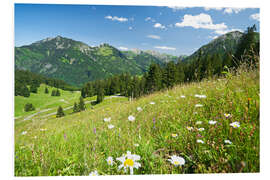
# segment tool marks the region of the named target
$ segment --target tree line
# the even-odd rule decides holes
[[[115,75],[103,80],[98,80],[86,83],[81,90],[81,97],[91,97],[97,94],[97,102],[101,102],[104,98],[105,95],[112,95],[117,94],[128,97],[135,98],[165,89],[169,89],[178,84],[197,81],[201,81],[202,79],[214,76],[220,76],[225,67],[230,68],[237,68],[241,63],[245,62],[249,64],[256,64],[254,56],[259,56],[259,41],[256,41],[256,25],[248,28],[241,38],[239,44],[235,53],[227,52],[222,57],[219,53],[205,54],[200,50],[199,55],[188,61],[178,61],[178,63],[168,62],[165,66],[161,66],[158,64],[151,64],[148,71],[141,76],[132,76],[128,73],[123,73],[119,75]]]

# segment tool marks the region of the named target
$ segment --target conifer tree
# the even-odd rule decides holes
[[[56,117],[59,118],[57,117],[61,117],[65,116],[63,109],[60,105],[57,110],[57,111]]]
[[[60,96],[60,92],[58,88],[55,93],[55,96]]]
[[[52,96],[56,96],[56,90],[52,90],[51,95]]]
[[[30,92],[34,93],[38,93],[37,92],[38,89],[36,84],[31,84],[30,87]]]
[[[81,95],[78,106],[79,111],[84,111],[86,107],[85,108],[85,104],[82,96]]]
[[[73,111],[73,113],[79,112],[80,111],[78,106],[76,102],[74,102]]]
[[[99,103],[103,101],[104,99],[104,91],[102,87],[100,86],[97,93],[97,98],[96,102]]]

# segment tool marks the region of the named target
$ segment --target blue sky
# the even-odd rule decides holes
[[[196,7],[192,8],[174,7],[136,6],[120,6],[98,5],[56,5],[34,4],[15,4],[15,46],[27,45],[39,40],[49,37],[54,37],[58,35],[80,41],[92,46],[97,46],[103,43],[107,43],[121,50],[133,49],[152,50],[175,55],[188,55],[192,53],[218,36],[230,31],[237,30],[244,31],[249,26],[256,24],[259,31],[259,9],[253,8],[210,8]]]

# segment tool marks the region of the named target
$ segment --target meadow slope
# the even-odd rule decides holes
[[[142,166],[134,170],[134,174],[210,173],[245,172],[260,172],[259,151],[259,114],[260,104],[259,91],[260,91],[258,70],[248,70],[241,69],[236,74],[227,73],[224,78],[214,79],[208,79],[201,82],[192,83],[174,87],[173,89],[155,93],[130,102],[125,98],[115,98],[109,99],[83,112],[68,115],[61,118],[50,116],[46,118],[39,117],[28,121],[15,120],[15,147],[14,158],[15,176],[85,175],[95,170],[101,175],[122,174],[130,174],[129,170],[125,172],[117,167],[122,163],[115,159],[128,151],[141,157],[138,161]],[[181,166],[175,166],[167,160],[173,155],[182,156],[185,160],[185,164]],[[106,160],[109,156],[113,157],[114,162],[111,167]],[[231,127],[232,122],[239,122],[240,126]],[[135,117],[134,121],[127,120],[130,115]],[[104,118],[111,118],[111,122],[104,122]],[[109,124],[115,125],[112,129],[107,128]],[[142,110],[138,111],[139,106]]]

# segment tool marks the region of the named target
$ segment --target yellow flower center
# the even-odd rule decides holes
[[[110,159],[108,162],[110,165],[112,163]]]
[[[134,163],[135,162],[131,159],[126,159],[124,163],[124,166],[128,166],[133,167]]]
[[[174,165],[179,165],[180,164],[179,161],[174,161],[174,163],[173,161]]]
[[[235,124],[233,124],[233,127],[237,127],[237,125]]]
[[[178,135],[176,134],[172,134],[172,137],[176,137]]]

